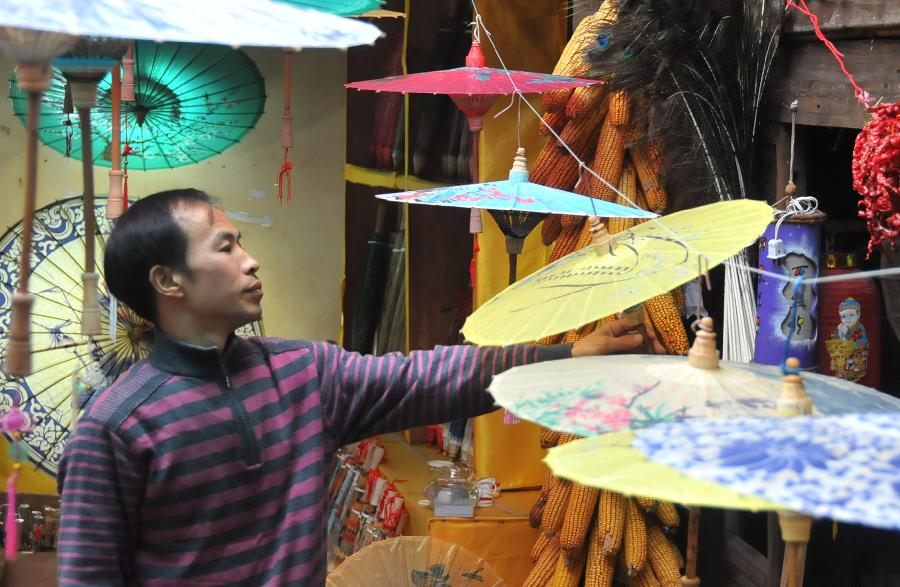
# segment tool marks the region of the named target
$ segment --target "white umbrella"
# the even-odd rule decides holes
[[[162,41],[172,41],[247,46],[294,48],[340,48],[373,43],[381,34],[379,29],[368,23],[268,0],[217,0],[213,2],[186,2],[181,0],[14,0],[0,0],[0,27],[14,27],[84,36]]]

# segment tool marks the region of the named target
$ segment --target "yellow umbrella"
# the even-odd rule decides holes
[[[534,340],[576,328],[630,308],[696,278],[700,270],[718,265],[756,240],[771,221],[773,211],[765,202],[739,199],[716,203],[672,214],[640,225],[610,237],[605,235],[602,225],[597,226],[595,245],[570,254],[510,286],[483,305],[469,317],[462,331],[468,341],[483,345],[500,345]]]
[[[633,446],[635,430],[627,430],[582,439],[550,449],[544,460],[555,475],[586,486],[601,488],[628,496],[639,496],[691,506],[754,511],[777,511],[789,508],[766,500],[738,493],[719,484],[685,475],[670,467],[647,459],[642,452]]]
[[[424,587],[459,586],[499,587],[506,584],[502,578],[480,557],[457,545],[428,537],[414,537],[410,536],[390,539],[369,545],[345,561],[327,577],[327,587],[379,587],[391,585]]]

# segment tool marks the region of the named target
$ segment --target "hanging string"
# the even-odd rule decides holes
[[[803,280],[806,285],[815,285],[825,283],[833,283],[874,278],[895,277],[900,276],[900,267],[891,267],[889,268],[858,272],[851,272],[806,279]],[[745,267],[737,266],[748,272],[787,283],[792,283],[795,279],[782,273],[776,273],[749,266]],[[724,265],[738,265],[728,261],[723,261]]]
[[[74,111],[73,99],[72,96],[70,83],[67,81],[65,85],[64,93],[63,112],[66,116],[66,120],[63,123],[65,130],[65,157],[68,159],[71,155],[72,144],[74,132],[71,115]]]
[[[813,27],[816,37],[825,44],[826,48],[831,52],[837,61],[842,71],[853,87],[855,96],[859,104],[868,109],[872,99],[869,93],[859,86],[850,72],[849,72],[843,59],[843,55],[829,39],[825,36],[820,27],[818,17],[809,9],[805,0],[787,0],[786,5],[787,9],[793,8],[800,12],[808,17]]]

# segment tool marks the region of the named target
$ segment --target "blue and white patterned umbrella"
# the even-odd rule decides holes
[[[73,35],[158,41],[169,41],[246,46],[298,48],[340,48],[373,43],[381,34],[379,29],[367,23],[269,0],[218,0],[214,3],[173,0],[16,0],[0,0],[0,26],[64,33]]]
[[[778,419],[750,419],[696,420],[655,426],[635,433],[634,445],[651,460],[675,469],[689,476],[717,483],[743,494],[754,496],[782,504],[798,512],[815,517],[891,530],[900,531],[900,412],[893,413]]]

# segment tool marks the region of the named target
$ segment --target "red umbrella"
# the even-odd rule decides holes
[[[430,94],[447,94],[466,115],[472,135],[472,173],[473,183],[478,183],[478,135],[483,127],[483,117],[499,96],[516,94],[517,89],[522,93],[542,93],[560,89],[591,86],[599,80],[566,77],[549,74],[506,70],[485,67],[485,58],[480,45],[477,24],[472,45],[466,59],[466,67],[411,74],[351,83],[345,86],[352,89],[386,92]],[[481,232],[479,211],[474,209],[469,229],[474,233]]]

